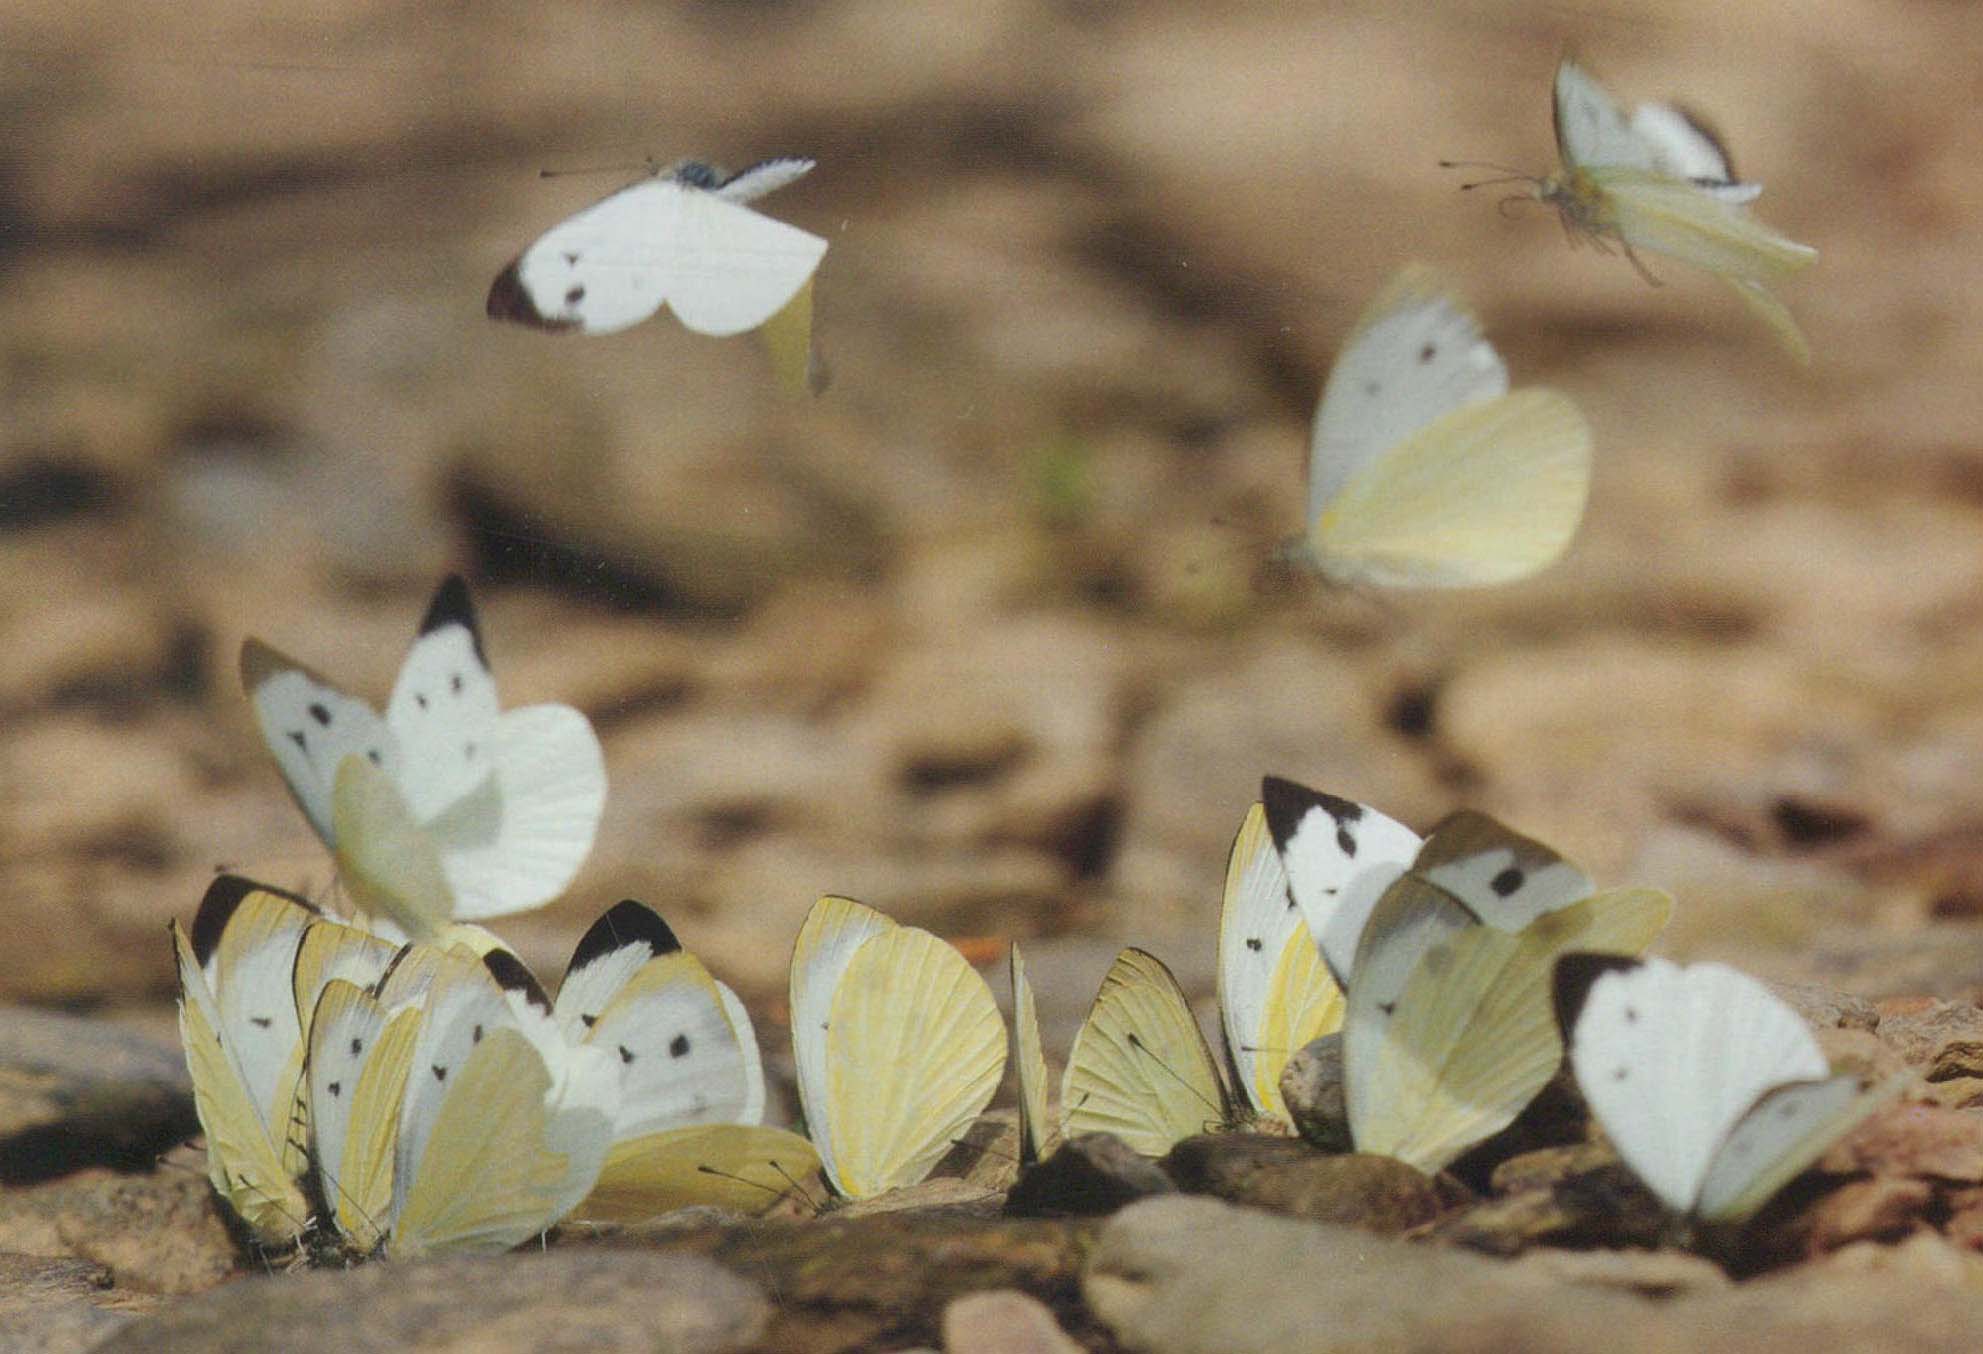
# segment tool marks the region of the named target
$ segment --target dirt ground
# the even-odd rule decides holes
[[[567,898],[510,929],[552,971],[586,920],[626,894],[654,904],[772,1023],[796,922],[819,892],[842,891],[957,937],[1068,937],[1057,1001],[1078,1012],[1115,942],[1146,943],[1207,989],[1225,847],[1266,771],[1363,799],[1422,828],[1461,803],[1490,809],[1613,881],[1661,884],[1680,900],[1666,952],[1717,955],[1873,995],[1983,992],[1983,452],[1976,431],[1983,348],[1983,21],[1939,3],[1171,5],[1089,2],[328,5],[17,3],[0,16],[0,366],[0,997],[163,1021],[172,988],[165,919],[187,916],[219,865],[327,895],[330,869],[256,737],[234,664],[251,633],[382,700],[430,588],[450,568],[470,574],[505,699],[575,702],[600,728],[612,786],[597,850]],[[1434,262],[1478,305],[1518,382],[1569,391],[1597,429],[1595,494],[1571,554],[1531,583],[1477,593],[1375,596],[1272,581],[1265,560],[1299,518],[1307,424],[1331,354],[1362,303],[1405,258]],[[665,318],[613,339],[556,338],[484,319],[488,280],[533,235],[655,161],[691,154],[736,166],[779,153],[816,156],[820,168],[761,207],[832,241],[818,278],[819,340],[834,382],[814,401],[781,395],[750,342],[699,339]],[[1783,294],[1812,337],[1815,365],[1796,368],[1712,278],[1570,248],[1549,214],[1459,193],[1441,156],[1550,169],[1549,77],[1568,48],[1630,99],[1680,95],[1718,121],[1770,224],[1823,253]]]

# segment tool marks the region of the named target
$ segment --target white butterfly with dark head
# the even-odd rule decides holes
[[[332,848],[358,907],[417,936],[434,934],[450,922],[506,914],[541,905],[562,891],[588,855],[603,808],[606,785],[602,750],[583,713],[554,703],[501,711],[466,585],[451,576],[438,589],[396,681],[384,716],[296,661],[251,637],[243,646],[240,669],[264,738],[296,799],[319,836]]]
[[[530,245],[494,279],[485,305],[488,316],[545,329],[603,335],[632,328],[668,305],[688,330],[710,336],[728,336],[758,328],[786,307],[809,281],[828,245],[825,239],[752,210],[745,204],[804,175],[815,166],[813,160],[787,157],[768,160],[726,178],[708,165],[690,161],[637,181],[563,221]]]

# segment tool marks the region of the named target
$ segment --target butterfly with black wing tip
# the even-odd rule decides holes
[[[574,1215],[588,1220],[636,1220],[695,1203],[755,1211],[818,1171],[818,1155],[805,1137],[762,1123],[766,1097],[760,1050],[748,1013],[736,993],[685,951],[660,915],[634,900],[624,900],[601,916],[579,941],[551,1011],[564,1037],[574,1045],[606,1050],[621,1069],[621,1099],[611,1147],[597,1183]]]
[[[1509,389],[1507,370],[1472,314],[1428,268],[1413,264],[1399,271],[1359,317],[1329,374],[1311,431],[1306,529],[1283,545],[1280,556],[1336,584],[1403,588],[1480,586],[1518,581],[1553,563],[1568,547],[1582,518],[1590,480],[1592,433],[1570,398],[1546,388]]]
[[[1738,179],[1725,144],[1704,119],[1675,103],[1642,103],[1630,116],[1577,61],[1566,58],[1558,65],[1554,85],[1554,124],[1561,169],[1546,177],[1513,176],[1531,184],[1534,197],[1556,207],[1573,240],[1616,241],[1643,277],[1655,281],[1636,255],[1642,248],[1721,276],[1798,362],[1809,361],[1809,345],[1790,312],[1765,286],[1816,262],[1817,250],[1776,234],[1746,210],[1761,192],[1761,185]]]
[[[735,335],[761,326],[787,305],[807,284],[828,246],[824,239],[756,212],[744,204],[804,175],[815,166],[809,158],[770,159],[727,178],[706,164],[691,160],[641,179],[559,223],[526,249],[496,277],[485,304],[488,316],[552,330],[606,335],[631,328],[667,305],[688,330],[710,336]]]
[[[798,1085],[806,1126],[829,1184],[842,1198],[865,1198],[922,1181],[988,1105],[1004,1073],[1007,1041],[998,1008],[984,979],[953,946],[926,931],[901,924],[851,899],[828,896],[815,902],[794,945],[789,994]]]
[[[1682,967],[1655,957],[1637,961],[1574,953],[1559,960],[1555,977],[1557,1015],[1579,1089],[1621,1159],[1679,1219],[1690,1223],[1740,1225],[1907,1084],[1906,1075],[1866,1091],[1856,1076],[1835,1075],[1804,1020],[1753,977],[1711,961]]]
[[[242,645],[241,674],[264,738],[298,804],[335,856],[358,910],[415,938],[433,939],[451,922],[501,915],[538,906],[562,892],[589,853],[602,811],[606,784],[602,750],[588,720],[574,708],[553,703],[502,711],[467,587],[453,576],[438,588],[395,683],[384,716],[295,661],[252,637]]]
[[[189,934],[174,919],[170,927],[180,982],[179,1029],[207,1151],[209,1177],[217,1193],[259,1245],[291,1247],[304,1235],[312,1211],[301,1184],[307,1172],[306,1142],[296,1111],[304,1052],[304,1030],[291,993],[291,974],[300,943],[319,914],[304,898],[236,876],[222,874],[209,885]]]
[[[1261,802],[1264,821],[1283,867],[1289,897],[1302,914],[1338,986],[1347,986],[1363,927],[1382,892],[1411,864],[1423,841],[1415,832],[1371,807],[1272,775],[1262,778]]]

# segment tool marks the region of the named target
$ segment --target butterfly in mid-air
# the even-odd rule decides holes
[[[1471,312],[1428,269],[1414,264],[1401,270],[1362,313],[1331,370],[1314,419],[1309,456],[1306,531],[1284,543],[1280,555],[1335,584],[1400,588],[1480,586],[1518,581],[1550,565],[1567,549],[1583,516],[1591,472],[1591,432],[1581,413],[1567,396],[1544,388],[1509,389],[1507,370]]]
[[[821,389],[825,375],[811,351],[811,280],[827,247],[827,240],[753,210],[747,203],[808,173],[814,160],[781,156],[726,176],[707,164],[690,160],[640,179],[552,227],[501,271],[490,288],[485,306],[488,316],[547,330],[606,335],[632,328],[667,306],[690,332],[721,337],[761,329],[779,377],[791,386]]]
[[[1817,250],[1777,234],[1752,216],[1747,208],[1762,191],[1759,184],[1738,179],[1723,141],[1700,116],[1675,103],[1642,103],[1630,115],[1574,60],[1560,62],[1554,88],[1554,122],[1561,169],[1546,177],[1513,176],[1530,183],[1535,197],[1556,207],[1573,240],[1616,241],[1643,277],[1654,280],[1637,256],[1638,249],[1660,254],[1721,276],[1799,362],[1809,361],[1809,345],[1792,315],[1766,286],[1816,262]]]
[[[986,1107],[1002,1078],[1006,1059],[1006,1031],[987,983],[956,948],[931,933],[893,920],[851,899],[827,896],[812,907],[796,941],[791,967],[789,996],[798,1087],[806,1124],[828,1182],[842,1198],[865,1198],[922,1181]]]
[[[1711,961],[1683,967],[1654,957],[1638,961],[1574,954],[1561,959],[1555,979],[1558,1017],[1579,1089],[1619,1156],[1675,1215],[1686,1222],[1735,1225],[1744,1222],[1858,1124],[1901,1091],[1905,1077],[1865,1091],[1855,1075],[1836,1075],[1802,1018],[1753,977]]]
[[[290,657],[251,637],[242,645],[241,672],[264,738],[298,804],[335,856],[358,910],[415,938],[436,939],[447,925],[534,908],[562,893],[589,853],[604,804],[606,782],[602,749],[584,714],[558,703],[502,711],[467,587],[458,576],[440,584],[401,669],[383,716]]]

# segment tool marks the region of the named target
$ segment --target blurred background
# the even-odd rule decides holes
[[[330,897],[330,867],[259,743],[234,665],[252,633],[381,702],[436,580],[467,572],[506,703],[574,702],[604,739],[612,788],[595,854],[564,901],[502,928],[551,975],[584,923],[622,895],[646,899],[774,1024],[796,924],[819,892],[842,891],[955,937],[1038,937],[1041,1000],[1078,1014],[1116,943],[1141,942],[1208,991],[1226,849],[1266,770],[1366,801],[1420,828],[1469,803],[1554,844],[1607,883],[1659,883],[1680,900],[1665,948],[1878,994],[1983,990],[1983,253],[1983,22],[1971,6],[1921,1],[1117,5],[1097,0],[251,4],[13,0],[0,19],[0,996],[160,1022],[173,992],[165,919],[189,916],[217,867]],[[1477,306],[1517,380],[1573,393],[1598,432],[1595,495],[1570,555],[1529,584],[1449,596],[1332,592],[1265,569],[1275,540],[1299,527],[1308,422],[1331,355],[1360,307],[1405,257],[1436,263]],[[555,337],[485,320],[488,281],[530,238],[658,161],[693,155],[733,167],[788,153],[821,166],[759,207],[831,240],[817,283],[818,341],[835,379],[817,400],[783,395],[751,341],[696,338],[665,317],[614,339]],[[1718,121],[1767,221],[1823,256],[1782,290],[1817,351],[1801,371],[1715,280],[1656,262],[1652,289],[1620,258],[1570,248],[1550,213],[1459,193],[1442,156],[1551,169],[1550,79],[1572,49],[1626,101],[1679,95]]]

